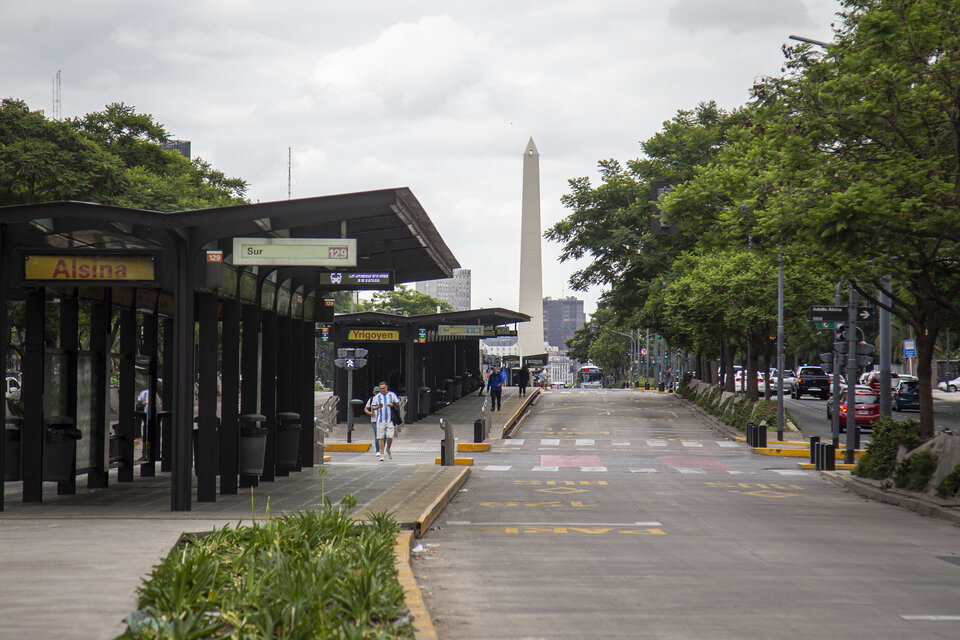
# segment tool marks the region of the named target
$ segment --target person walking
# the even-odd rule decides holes
[[[371,409],[376,413],[377,437],[380,441],[380,452],[377,459],[383,462],[385,454],[388,459],[392,459],[391,447],[394,434],[394,425],[392,419],[392,411],[398,408],[399,399],[394,392],[389,390],[386,382],[382,380],[379,384],[379,391],[372,400]]]
[[[372,391],[373,395],[367,401],[364,408],[364,412],[371,416],[371,424],[374,437],[375,451],[378,459],[382,460],[380,445],[377,433],[377,416],[375,412],[371,407],[380,391],[379,386],[375,386]]]
[[[499,367],[494,366],[492,373],[489,375],[487,383],[487,389],[491,399],[491,411],[500,410],[501,406],[503,379],[500,374]]]
[[[517,378],[519,390],[519,396],[523,398],[526,394],[526,389],[530,381],[530,372],[527,365],[523,365],[519,371]]]

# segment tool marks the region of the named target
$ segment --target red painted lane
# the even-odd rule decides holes
[[[664,456],[657,459],[674,469],[698,469],[721,470],[730,470],[731,467],[713,458],[708,457],[688,456]]]
[[[541,461],[540,465],[546,467],[600,467],[604,466],[597,455],[553,455],[545,454],[541,456]]]

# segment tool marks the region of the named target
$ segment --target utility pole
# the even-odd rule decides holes
[[[848,288],[848,322],[846,338],[847,346],[847,363],[846,367],[847,387],[847,397],[846,401],[847,413],[846,463],[851,464],[855,461],[855,452],[859,447],[859,429],[856,424],[856,391],[858,355],[856,326],[857,310],[857,296],[852,284]],[[879,390],[881,394],[885,393],[889,394],[889,382],[887,388]]]
[[[778,441],[783,441],[784,423],[783,373],[784,369],[784,276],[783,251],[781,246],[779,250],[778,263],[778,307],[777,314],[778,318],[777,333],[777,370],[778,374],[777,389],[777,433]]]
[[[883,416],[890,417],[892,408],[891,394],[889,393],[891,376],[891,314],[882,305],[890,305],[891,301],[888,293],[890,285],[890,276],[882,278],[878,299],[881,305],[878,310],[879,316],[879,332],[878,336],[879,346],[880,389],[889,391],[880,395],[880,411]]]

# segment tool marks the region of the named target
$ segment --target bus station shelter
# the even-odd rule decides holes
[[[360,347],[367,350],[367,366],[353,371],[353,392],[355,400],[366,400],[372,387],[381,381],[387,381],[393,391],[408,397],[405,420],[411,422],[430,413],[437,403],[449,403],[476,389],[474,380],[481,368],[479,342],[481,338],[494,336],[496,327],[530,321],[530,315],[502,308],[480,309],[403,317],[381,312],[369,312],[337,315],[333,327],[333,338],[336,349]],[[334,391],[340,398],[338,415],[342,421],[348,412],[346,371],[338,368],[334,382]]]
[[[298,239],[340,239],[329,251],[344,259],[353,250],[357,269],[393,271],[397,283],[449,277],[459,265],[410,189],[398,188],[221,208],[166,213],[77,202],[58,202],[0,207],[0,354],[4,363],[19,359],[20,398],[0,404],[4,432],[0,440],[0,511],[8,482],[20,482],[23,502],[42,502],[44,482],[55,482],[59,494],[74,494],[78,477],[85,476],[88,488],[108,488],[113,467],[117,482],[133,482],[136,465],[146,477],[169,471],[171,479],[171,511],[189,511],[193,500],[206,501],[313,465],[314,349],[317,321],[333,319],[329,301],[324,301],[323,275],[331,268],[308,263],[241,266],[233,251],[238,237],[285,242]],[[266,429],[266,451],[261,474],[244,474],[238,466],[238,441],[246,422]],[[301,423],[294,460],[277,459],[278,429],[285,421]],[[73,440],[72,454],[63,456],[63,443]],[[134,459],[138,438],[141,456]]]

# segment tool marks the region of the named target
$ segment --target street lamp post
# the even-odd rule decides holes
[[[612,332],[622,336],[629,337],[631,346],[629,356],[630,360],[629,379],[631,387],[633,387],[634,373],[634,365],[636,349],[636,345],[632,331],[632,329],[630,334],[611,329]]]

